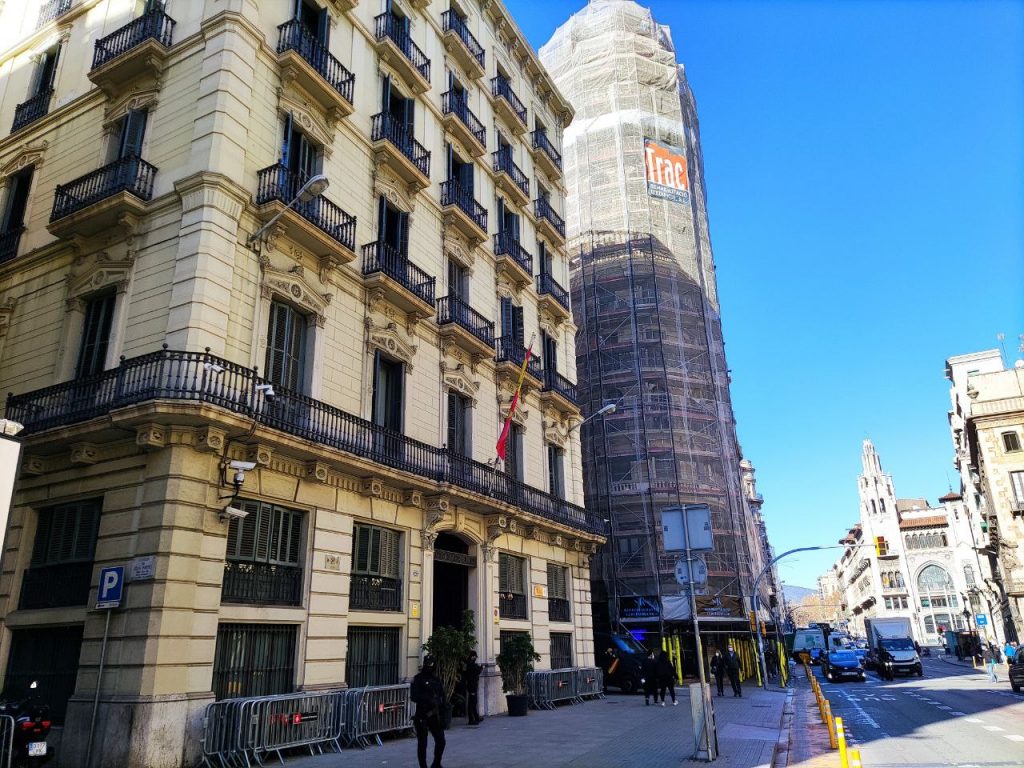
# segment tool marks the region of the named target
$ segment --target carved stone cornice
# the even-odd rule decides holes
[[[22,146],[19,152],[0,168],[0,176],[5,180],[10,176],[29,166],[41,167],[45,151],[50,143],[45,140],[36,144],[26,144]]]
[[[268,300],[276,295],[300,307],[313,317],[317,326],[323,328],[326,322],[326,310],[333,297],[331,293],[319,293],[305,277],[303,267],[296,265],[288,270],[280,270],[268,264],[261,264],[263,276],[261,283],[261,296]]]
[[[477,405],[477,394],[481,385],[479,381],[472,378],[467,373],[465,364],[461,363],[451,367],[443,359],[440,364],[442,373],[443,386],[454,390],[469,399],[472,407]]]
[[[403,334],[396,323],[392,321],[384,325],[377,324],[371,317],[367,316],[364,321],[367,332],[367,350],[371,352],[376,350],[380,350],[389,356],[402,361],[407,365],[409,373],[413,370],[413,362],[418,346],[411,341],[414,337],[408,330]]]

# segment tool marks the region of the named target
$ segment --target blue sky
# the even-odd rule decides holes
[[[657,21],[668,25],[698,101],[712,233],[740,441],[757,471],[771,538],[778,551],[803,545],[832,544],[857,517],[856,484],[862,439],[872,438],[900,497],[925,497],[934,503],[955,480],[946,416],[949,400],[943,360],[952,355],[998,347],[997,333],[1004,333],[1011,362],[1015,360],[1024,318],[1024,2],[914,0],[826,1],[650,0]],[[567,17],[584,5],[583,0],[505,0],[535,48],[541,46]],[[810,587],[835,558],[835,550],[794,557],[780,565],[783,581]]]

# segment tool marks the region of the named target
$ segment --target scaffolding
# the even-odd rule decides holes
[[[707,216],[696,106],[682,67],[677,63],[669,29],[655,22],[650,12],[627,0],[595,0],[559,28],[539,55],[577,114],[563,135],[572,298],[577,326],[577,364],[580,400],[585,413],[595,413],[606,403],[615,402],[616,412],[583,425],[585,503],[610,521],[610,540],[594,564],[595,625],[600,629],[621,623],[663,634],[664,599],[682,592],[674,577],[676,556],[663,552],[659,511],[669,505],[701,503],[710,506],[716,548],[703,556],[709,569],[705,595],[739,607],[721,627],[734,628],[750,595],[755,546],[740,483],[740,452],[735,431]],[[685,172],[665,182],[651,158],[663,157]]]

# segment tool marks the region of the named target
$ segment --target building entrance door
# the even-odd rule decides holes
[[[476,558],[469,554],[469,545],[456,535],[443,532],[438,535],[434,548],[433,614],[433,627],[457,627],[461,626],[463,612],[469,607],[469,580],[471,572],[476,566]]]

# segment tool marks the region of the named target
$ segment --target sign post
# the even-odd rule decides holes
[[[84,765],[90,765],[97,714],[109,632],[110,619],[112,610],[119,607],[122,599],[125,580],[125,566],[109,566],[101,569],[97,597],[96,610],[106,610],[104,632],[101,647],[101,652],[98,670]]]

